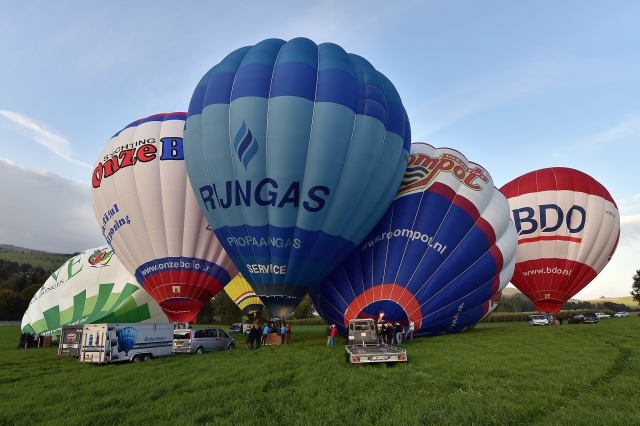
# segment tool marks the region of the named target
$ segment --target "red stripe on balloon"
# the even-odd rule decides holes
[[[561,167],[553,167],[530,172],[517,178],[503,186],[500,190],[508,199],[525,194],[546,191],[555,191],[566,190],[584,193],[601,197],[617,206],[607,189],[601,184],[589,175],[580,171],[574,169]]]
[[[378,301],[387,300],[397,303],[405,312],[410,320],[415,322],[417,326],[416,330],[420,328],[422,316],[420,306],[420,304],[412,293],[404,287],[394,284],[381,284],[372,287],[366,290],[355,298],[347,307],[344,314],[344,324],[347,328],[350,320],[357,318],[368,305]]]
[[[187,276],[180,275],[178,271],[164,271],[159,272],[148,278],[143,283],[143,287],[158,303],[170,321],[195,322],[200,308],[223,288],[222,284],[215,278],[205,273],[193,271],[188,275],[189,281],[183,280]],[[194,286],[194,282],[198,282],[198,287]]]
[[[565,302],[575,294],[581,290],[595,278],[597,274],[595,270],[586,264],[565,259],[553,258],[542,258],[516,264],[514,275],[511,281],[517,288],[531,300],[540,312],[553,312],[558,313]]]
[[[528,238],[518,239],[518,245],[528,243],[542,241],[552,241],[556,240],[567,241],[577,243],[581,243],[582,239],[573,237],[556,235],[558,236],[541,236]]]
[[[476,222],[475,226],[479,228],[483,232],[487,238],[489,246],[493,246],[496,241],[496,235],[494,229],[489,222],[484,219],[485,218],[480,217]]]

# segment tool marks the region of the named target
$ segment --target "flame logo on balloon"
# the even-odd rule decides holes
[[[240,161],[246,170],[250,161],[255,155],[259,148],[257,141],[253,136],[250,130],[243,121],[242,125],[236,134],[234,141],[234,149],[236,152]]]

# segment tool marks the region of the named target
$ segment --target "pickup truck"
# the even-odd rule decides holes
[[[356,319],[350,321],[348,326],[347,333],[348,331],[346,350],[349,355],[350,364],[374,363],[379,362],[407,362],[407,351],[387,344],[378,344],[376,333],[376,324],[373,319]]]

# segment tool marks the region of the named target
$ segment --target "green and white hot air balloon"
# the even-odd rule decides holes
[[[21,328],[23,332],[37,333],[45,335],[58,335],[63,325],[72,324],[161,322],[169,321],[157,303],[137,282],[115,255],[111,247],[107,245],[87,250],[67,261],[51,275],[33,297],[23,317]]]

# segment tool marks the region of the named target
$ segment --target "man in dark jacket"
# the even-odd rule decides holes
[[[248,339],[249,343],[249,347],[252,351],[254,342],[255,341],[257,340],[257,344],[256,348],[259,348],[259,336],[258,331],[255,325],[250,329]]]
[[[393,323],[389,323],[391,324],[387,324],[386,333],[386,343],[390,345],[393,343],[393,339],[394,329]]]
[[[402,335],[404,334],[404,330],[403,326],[398,323],[396,323],[394,332],[395,330],[396,341],[398,345],[400,345],[402,341]]]

